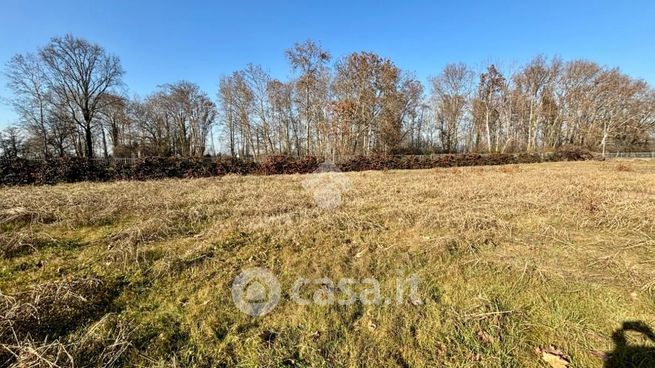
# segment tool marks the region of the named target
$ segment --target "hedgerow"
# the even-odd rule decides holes
[[[70,183],[84,181],[149,180],[169,178],[193,178],[219,176],[228,174],[249,175],[305,174],[316,171],[325,160],[315,156],[298,157],[279,155],[272,155],[258,162],[252,160],[225,156],[188,158],[166,157],[149,157],[141,159],[121,160],[108,159],[90,160],[83,158],[71,157],[43,160],[36,160],[20,158],[0,161],[0,185],[20,185]],[[592,159],[592,155],[588,152],[574,147],[566,147],[557,151],[543,154],[535,153],[505,154],[456,154],[434,155],[393,155],[351,156],[339,160],[335,163],[341,171],[354,171],[404,169],[425,169],[429,168],[534,163],[553,161],[575,161]]]

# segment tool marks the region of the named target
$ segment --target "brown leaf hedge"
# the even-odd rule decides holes
[[[104,159],[88,160],[84,158],[70,157],[45,160],[35,160],[19,158],[8,160],[0,160],[0,185],[36,185],[78,182],[85,181],[149,180],[169,178],[193,178],[219,176],[228,174],[249,175],[303,174],[316,171],[325,160],[315,156],[296,157],[280,155],[275,155],[258,162],[251,160],[224,156],[189,158],[163,157],[149,157],[141,159]],[[576,161],[590,159],[594,156],[587,151],[577,148],[564,148],[557,151],[547,153],[487,154],[403,155],[352,156],[336,161],[336,166],[342,171],[390,170],[395,169],[424,169],[444,167],[520,164],[559,161]]]

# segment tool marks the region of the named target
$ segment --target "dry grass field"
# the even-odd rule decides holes
[[[326,207],[317,193],[323,175],[246,176],[142,182],[88,183],[35,187],[0,188],[0,313],[1,365],[34,366],[121,366],[233,366],[254,367],[261,366],[542,367],[555,366],[588,367],[619,366],[629,360],[633,365],[652,366],[655,344],[649,341],[647,327],[655,324],[655,160],[625,160],[340,174],[338,201]],[[292,301],[288,292],[297,278],[376,278],[384,295],[392,294],[398,274],[418,276],[420,302],[365,304],[301,305]],[[254,318],[235,308],[230,289],[234,278],[247,267],[265,267],[275,274],[282,288],[281,300],[273,312]],[[320,180],[319,185],[307,185],[308,180]]]

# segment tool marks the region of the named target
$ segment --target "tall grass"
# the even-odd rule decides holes
[[[371,171],[343,174],[350,184],[344,187],[338,207],[325,208],[303,184],[308,175],[203,178],[134,182],[65,184],[45,187],[9,187],[0,189],[0,271],[1,365],[30,366],[198,366],[427,366],[544,367],[543,351],[561,351],[574,367],[602,366],[617,342],[611,336],[629,320],[655,327],[655,219],[655,162],[637,160],[620,162],[631,170],[618,169],[616,162],[574,162],[400,171]],[[384,293],[392,290],[398,273],[418,275],[421,303],[366,305],[300,305],[292,301],[288,292],[297,278],[376,278]],[[258,318],[241,313],[233,304],[229,290],[234,278],[246,267],[266,267],[276,275],[283,289],[281,301],[271,313]],[[642,333],[627,332],[626,346],[653,348]]]

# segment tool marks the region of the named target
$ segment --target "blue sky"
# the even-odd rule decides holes
[[[586,58],[611,66],[618,66],[625,72],[655,85],[655,5],[654,1],[508,1],[350,1],[346,0],[316,1],[200,1],[100,0],[68,1],[0,0],[0,62],[4,65],[13,54],[37,50],[53,36],[70,33],[100,44],[121,58],[126,74],[124,80],[131,94],[146,95],[161,84],[184,79],[199,84],[210,96],[215,97],[219,76],[244,67],[249,63],[262,64],[274,77],[287,78],[290,74],[283,51],[294,43],[310,38],[319,42],[336,57],[355,51],[371,51],[392,59],[399,67],[414,72],[423,83],[448,63],[461,61],[477,68],[488,62],[499,62],[506,66],[527,61],[536,54],[557,55],[565,59]],[[0,105],[0,127],[14,122],[16,118],[9,106]],[[0,80],[0,96],[8,97],[4,75]]]

